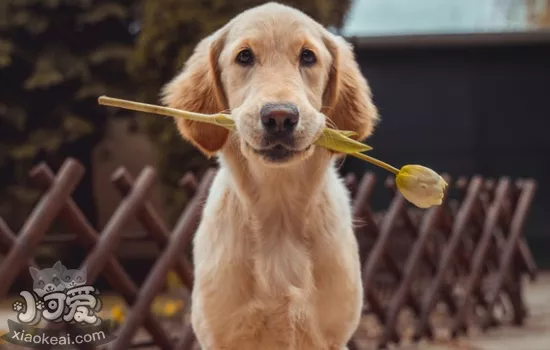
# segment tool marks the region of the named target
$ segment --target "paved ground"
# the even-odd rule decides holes
[[[413,345],[405,345],[392,348],[396,350],[550,350],[550,272],[540,274],[539,279],[534,283],[526,282],[526,300],[530,315],[523,327],[504,326],[482,333],[473,331],[466,337],[453,341],[440,341],[432,343],[424,342]],[[14,314],[11,310],[11,301],[4,301],[0,306],[0,334],[4,333],[7,329],[6,321],[9,317],[13,319]],[[104,298],[107,309],[118,303],[116,299]],[[368,344],[364,344],[366,350],[373,349]],[[6,345],[0,345],[0,349],[6,349]],[[145,335],[140,333],[140,337]]]
[[[472,334],[457,341],[453,342],[435,344],[423,343],[410,347],[402,347],[397,349],[402,350],[550,350],[550,273],[545,273],[540,275],[538,280],[532,284],[529,282],[526,283],[526,301],[530,314],[523,327],[513,327],[509,326],[496,328],[485,333]]]

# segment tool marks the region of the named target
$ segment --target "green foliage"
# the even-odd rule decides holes
[[[139,82],[140,89],[137,99],[156,104],[161,87],[174,76],[192,52],[198,41],[222,26],[231,18],[246,9],[267,2],[260,0],[209,0],[205,1],[185,0],[156,0],[154,1],[145,1],[142,8],[141,27],[135,50],[135,54],[130,64],[130,70]],[[161,166],[161,177],[165,185],[169,207],[178,212],[187,199],[183,191],[177,189],[177,182],[185,172],[190,170],[200,174],[210,163],[194,149],[182,140],[173,124],[162,118],[145,116],[141,120],[159,147]],[[299,8],[323,24],[338,28],[342,26],[344,17],[350,6],[351,0],[291,0],[279,2]]]
[[[9,219],[11,225],[17,227],[35,199],[35,194],[26,183],[27,174],[31,166],[40,160],[48,160],[54,167],[64,157],[75,153],[90,154],[92,148],[102,137],[106,118],[110,116],[96,102],[97,96],[101,94],[130,97],[133,89],[125,67],[133,48],[135,35],[131,34],[128,29],[135,16],[133,12],[135,0],[13,0],[0,2],[0,103],[0,216]]]
[[[97,105],[97,97],[102,94],[157,103],[160,87],[176,74],[199,40],[220,27],[232,17],[245,9],[266,2],[257,0],[63,0],[0,0],[0,216],[10,220],[11,227],[18,228],[37,195],[26,182],[30,167],[43,159],[56,168],[66,156],[76,155],[82,160],[90,155],[92,149],[103,136],[106,119],[125,112],[114,109],[106,109]],[[167,189],[168,208],[179,212],[187,199],[183,191],[174,189],[181,176],[188,170],[201,174],[209,162],[179,137],[173,124],[164,118],[149,117],[140,118],[157,144],[161,159],[161,177]],[[326,25],[340,26],[351,0],[295,0],[282,2],[298,7]],[[91,191],[86,199],[93,202]],[[137,16],[135,9],[141,9],[141,15]]]

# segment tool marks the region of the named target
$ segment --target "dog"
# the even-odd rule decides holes
[[[65,287],[61,280],[62,274],[66,269],[59,260],[51,268],[47,268],[40,270],[36,268],[32,267],[29,268],[29,271],[33,280],[33,290],[40,298],[47,294],[60,291],[64,291]]]
[[[217,31],[200,42],[180,73],[164,86],[162,100],[169,107],[196,112],[212,114],[229,111],[236,124],[235,134],[219,126],[179,119],[176,124],[182,136],[208,156],[217,155],[220,167],[211,187],[194,241],[195,284],[192,293],[191,322],[201,347],[210,350],[270,350],[281,349],[304,350],[344,350],[359,324],[363,302],[363,290],[357,241],[354,235],[349,193],[338,174],[336,165],[341,156],[314,144],[326,126],[342,130],[354,131],[362,141],[371,134],[378,118],[369,87],[355,60],[352,46],[299,10],[276,3],[268,3],[242,12]]]
[[[77,269],[65,269],[62,273],[61,281],[67,290],[79,286],[86,284],[86,273],[87,275],[86,267],[83,267],[81,270]]]

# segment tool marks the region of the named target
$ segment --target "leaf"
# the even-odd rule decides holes
[[[69,115],[64,118],[63,123],[63,129],[67,132],[67,136],[69,141],[73,141],[83,136],[91,134],[94,130],[94,126],[88,121],[79,117],[73,115]]]
[[[345,131],[340,130],[339,133],[344,136],[348,137],[357,136],[358,134],[356,132],[352,131],[347,131],[343,130]]]
[[[341,132],[337,130],[329,128],[325,128],[322,135],[316,142],[317,145],[339,152],[348,154],[358,152],[362,152],[372,150],[372,147],[362,143],[349,138],[345,135],[352,133],[349,131],[345,131]]]
[[[12,61],[11,57],[13,49],[13,44],[9,41],[0,38],[0,68],[6,67],[10,65]]]
[[[59,6],[61,2],[60,0],[42,0],[42,3],[47,7],[51,8],[55,8]]]
[[[60,83],[64,80],[62,74],[55,66],[54,62],[51,57],[45,55],[41,55],[38,59],[35,65],[34,70],[30,77],[24,82],[24,87],[27,89],[31,89],[44,88],[56,85]]]
[[[11,158],[18,160],[26,159],[30,159],[33,158],[38,151],[37,147],[31,144],[24,144],[13,147],[8,153]]]
[[[28,11],[23,11],[25,10],[21,11],[18,11],[14,14],[12,15],[11,20],[15,25],[22,26],[26,25],[30,20],[31,18],[31,13]]]
[[[127,16],[127,9],[123,6],[114,2],[113,2],[95,6],[92,10],[85,13],[79,16],[77,20],[78,24],[93,24],[104,20],[110,18],[114,18],[120,20],[124,20]]]
[[[2,119],[6,120],[18,130],[23,132],[26,122],[27,118],[26,111],[20,107],[16,107],[10,108],[4,104],[0,104],[0,115],[3,115]]]
[[[34,145],[40,149],[43,149],[49,152],[57,150],[63,142],[63,139],[59,131],[47,130],[37,130],[32,132],[29,138],[28,142]]]
[[[85,63],[82,59],[63,48],[57,47],[48,49],[39,55],[35,65],[34,70],[30,77],[25,81],[24,85],[26,89],[46,88],[60,84],[66,80],[78,77],[84,79],[88,76],[89,72]]]
[[[30,188],[26,186],[16,185],[11,185],[7,190],[8,194],[14,197],[15,199],[24,203],[30,203],[36,200],[37,196],[41,192],[36,189]]]
[[[45,17],[39,16],[35,16],[33,15],[31,19],[26,23],[25,27],[30,34],[36,35],[42,33],[48,28],[49,24],[49,20]]]
[[[84,99],[93,97],[94,98],[101,95],[105,94],[107,90],[107,86],[103,84],[99,83],[91,83],[83,85],[82,85],[79,90],[75,93],[75,99],[78,100],[82,100]]]
[[[36,3],[40,0],[12,0],[13,7],[14,6],[22,7],[27,6],[36,5]]]
[[[105,45],[91,53],[89,57],[89,61],[95,64],[99,64],[109,60],[127,60],[133,52],[133,47],[126,45],[121,45],[109,44]]]
[[[87,9],[91,7],[92,3],[93,0],[64,0],[64,3],[73,6],[77,6],[83,9]]]

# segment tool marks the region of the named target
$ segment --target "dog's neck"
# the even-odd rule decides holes
[[[264,164],[253,163],[245,158],[238,148],[227,148],[220,156],[221,167],[228,171],[229,191],[233,192],[231,205],[238,207],[231,210],[235,213],[246,213],[247,217],[243,217],[233,221],[239,225],[236,229],[238,233],[246,235],[245,242],[253,247],[254,275],[259,287],[258,292],[273,296],[286,294],[291,286],[304,290],[311,290],[313,285],[312,272],[312,262],[309,256],[314,232],[318,231],[319,225],[324,226],[320,203],[327,200],[330,180],[336,179],[336,172],[332,164],[332,156],[326,149],[317,149],[310,157],[295,164],[279,168],[270,167]]]
[[[248,212],[253,214],[261,230],[265,232],[282,225],[287,227],[280,227],[281,233],[288,232],[295,235],[302,233],[304,225],[307,223],[308,215],[313,207],[322,199],[327,181],[328,172],[333,171],[331,154],[326,149],[317,149],[312,156],[300,162],[280,167],[269,166],[260,162],[254,163],[244,157],[237,145],[234,144],[223,151],[221,158],[221,167],[228,167],[235,190],[242,205],[246,206]]]

